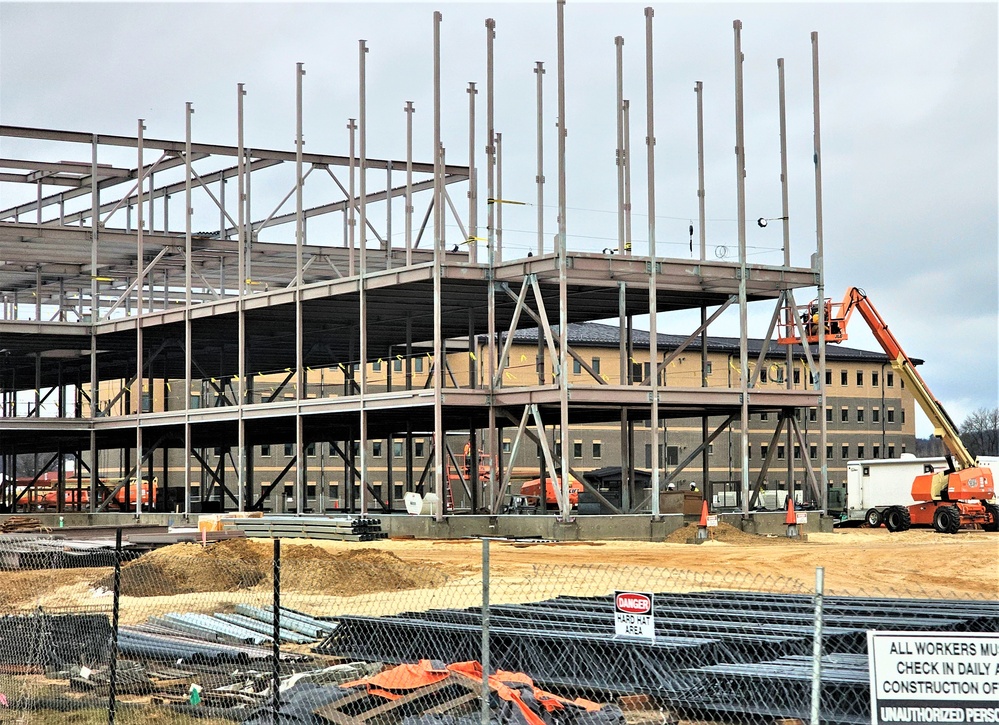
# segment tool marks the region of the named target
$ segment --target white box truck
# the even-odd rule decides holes
[[[880,526],[883,520],[883,512],[891,506],[907,506],[913,503],[912,494],[913,481],[919,475],[946,470],[947,462],[944,457],[918,458],[909,453],[898,459],[877,459],[849,461],[847,465],[847,482],[844,521],[865,522],[872,527]]]

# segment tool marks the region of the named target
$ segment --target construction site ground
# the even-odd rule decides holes
[[[877,596],[949,598],[999,598],[999,533],[966,530],[951,536],[923,529],[891,534],[884,529],[856,528],[809,534],[807,541],[749,534],[724,524],[712,531],[713,539],[698,545],[686,543],[695,534],[696,526],[675,531],[665,542],[612,541],[557,543],[522,541],[492,541],[490,547],[490,575],[493,601],[529,601],[562,594],[603,595],[614,589],[662,585],[665,569],[674,588],[775,586],[778,590],[811,592],[817,567],[824,567],[826,593]],[[445,606],[477,606],[482,549],[480,540],[436,540],[394,539],[363,543],[286,539],[282,541],[282,588],[289,604],[317,614],[335,614],[338,608],[355,613],[386,614],[416,608],[448,591]],[[265,604],[271,599],[271,541],[237,539],[203,548],[198,544],[175,544],[125,564],[123,574],[122,623],[136,622],[165,611],[212,611],[234,603]],[[0,609],[21,612],[39,606],[50,610],[109,605],[110,568],[6,571]]]

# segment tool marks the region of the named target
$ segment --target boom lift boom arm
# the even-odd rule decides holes
[[[953,455],[961,469],[975,467],[975,460],[962,442],[956,426],[940,402],[934,397],[895,337],[864,291],[853,286],[847,292],[842,302],[834,304],[828,299],[824,300],[825,308],[825,341],[836,343],[845,341],[847,325],[854,311],[858,310],[869,326],[876,339],[890,359],[892,367],[897,371],[902,381],[909,386],[915,399],[934,427],[934,435],[941,438],[948,451]],[[806,334],[804,340],[811,344],[818,343],[818,299],[804,307],[787,309],[784,322],[786,334],[778,341],[782,344],[801,344],[802,338],[798,336],[795,316],[802,321]]]

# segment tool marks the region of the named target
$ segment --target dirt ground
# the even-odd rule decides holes
[[[493,602],[531,601],[561,594],[593,595],[628,587],[665,589],[748,588],[807,593],[813,591],[816,567],[824,567],[826,593],[909,597],[999,599],[999,534],[971,530],[945,536],[925,529],[892,534],[883,529],[845,529],[826,534],[810,534],[807,541],[751,535],[722,523],[711,541],[698,545],[685,543],[695,529],[677,531],[664,542],[617,541],[548,543],[493,541],[490,545],[490,576]],[[282,591],[287,605],[316,613],[342,612],[384,614],[412,609],[471,606],[479,603],[482,544],[477,540],[439,541],[404,539],[357,543],[289,539],[282,542]],[[260,606],[271,602],[270,541],[231,540],[205,549],[194,543],[162,548],[123,567],[122,623],[137,622],[168,611],[224,611],[241,602]],[[110,608],[110,569],[6,572],[0,594],[0,607],[6,610],[77,607]]]

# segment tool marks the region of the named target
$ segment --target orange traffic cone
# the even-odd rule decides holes
[[[788,538],[797,538],[799,535],[799,531],[797,523],[797,517],[794,508],[794,503],[793,498],[788,497],[787,513],[785,518],[785,522],[787,526],[786,534]]]
[[[699,521],[697,534],[696,538],[699,540],[705,540],[709,538],[707,529],[708,517],[708,504],[705,499],[702,503],[701,517]]]

